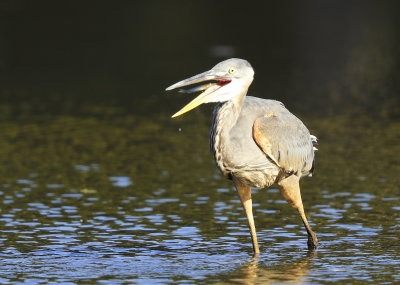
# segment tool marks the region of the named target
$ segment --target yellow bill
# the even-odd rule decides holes
[[[179,116],[191,110],[208,101],[212,98],[212,93],[221,87],[221,86],[215,84],[210,87],[209,88],[194,99],[171,117],[174,118]]]

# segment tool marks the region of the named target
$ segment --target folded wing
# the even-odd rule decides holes
[[[289,174],[294,174],[301,176],[309,175],[313,172],[314,156],[314,152],[312,138],[308,130],[300,120],[291,113],[274,113],[272,112],[256,119],[253,126],[253,137],[256,143],[266,155],[270,161],[274,163],[284,171]]]

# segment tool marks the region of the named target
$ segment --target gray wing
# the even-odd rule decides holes
[[[257,144],[268,157],[273,162],[283,170],[288,173],[295,173],[300,176],[311,174],[313,170],[314,154],[312,139],[308,130],[300,120],[292,114],[286,110],[288,112],[270,112],[256,119],[253,126],[253,138]]]

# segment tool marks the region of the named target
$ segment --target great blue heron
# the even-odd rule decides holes
[[[311,135],[303,123],[295,116],[287,110],[281,102],[253,97],[246,96],[249,87],[253,81],[254,71],[248,61],[242,59],[232,58],[219,63],[210,70],[181,81],[170,86],[166,91],[194,85],[188,92],[204,91],[179,111],[171,117],[177,117],[203,103],[220,102],[214,109],[214,119],[211,131],[210,140],[211,150],[217,165],[224,176],[232,180],[236,188],[248,219],[254,254],[259,255],[259,249],[252,210],[251,187],[266,188],[276,183],[283,196],[298,212],[308,234],[308,249],[317,248],[318,240],[308,223],[303,206],[299,183],[300,178],[304,176],[311,176],[314,168],[314,144],[316,137]]]

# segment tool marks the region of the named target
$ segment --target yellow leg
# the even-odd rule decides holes
[[[238,181],[234,179],[234,183],[238,193],[244,209],[247,217],[252,240],[254,256],[258,256],[260,251],[259,250],[258,242],[256,232],[253,214],[252,209],[251,188],[251,187],[244,185]]]
[[[291,205],[294,208],[298,211],[308,234],[308,240],[307,244],[309,249],[315,249],[318,245],[318,240],[315,234],[312,230],[306,218],[302,201],[299,183],[299,177],[295,175],[292,175],[280,181],[278,184],[280,191],[284,197]]]

